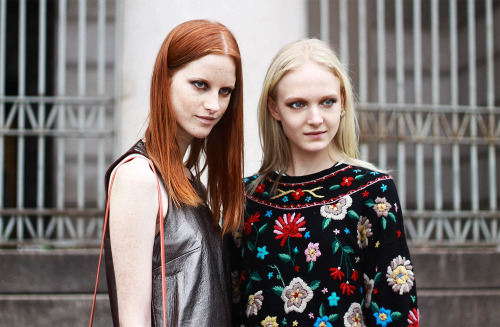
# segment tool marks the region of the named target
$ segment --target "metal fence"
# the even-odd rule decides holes
[[[115,15],[119,1],[94,0],[69,1],[65,0],[12,1],[0,0],[0,169],[3,173],[0,177],[0,246],[27,246],[31,244],[57,246],[93,245],[97,242],[102,229],[102,215],[105,197],[103,183],[107,155],[112,151],[114,100],[116,83],[115,66],[117,57],[115,49],[116,35],[119,31]]]
[[[500,241],[498,202],[499,198],[500,152],[500,95],[498,86],[500,82],[500,0],[383,0],[325,1],[310,6],[310,18],[319,16],[318,24],[310,24],[310,34],[331,42],[350,71],[355,84],[358,88],[361,132],[362,157],[390,170],[397,182],[398,190],[405,215],[407,237],[412,245],[498,245]]]

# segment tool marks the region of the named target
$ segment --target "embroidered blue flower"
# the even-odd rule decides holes
[[[354,172],[357,173],[361,172],[361,170],[359,169],[355,169]]]
[[[294,248],[294,253],[298,253],[299,251],[297,247]]]
[[[391,314],[391,310],[387,310],[383,307],[381,308],[380,308],[379,312],[373,314],[373,316],[377,319],[376,323],[377,325],[381,325],[382,327],[386,327],[388,323],[394,322],[392,320]]]
[[[286,196],[283,197],[283,202],[286,202],[284,203],[288,202],[288,197]]]
[[[265,217],[271,217],[272,213],[272,210],[268,210],[270,211],[267,211]]]
[[[308,231],[304,234],[304,238],[307,239],[310,237],[310,231]]]
[[[259,254],[258,252],[257,257],[258,258],[264,259],[267,254],[268,254],[270,253],[266,250],[266,246],[262,246],[264,247],[258,247]]]
[[[333,327],[331,323],[329,322],[329,318],[328,316],[324,316],[322,317],[318,317],[316,321],[313,326],[316,327]]]
[[[344,230],[346,234],[349,234],[350,232],[351,231],[347,228],[344,229],[346,230]]]
[[[376,172],[373,171],[369,173],[372,174],[374,176],[378,175],[380,173]]]
[[[244,182],[247,183],[248,182],[248,178],[244,178]]]
[[[382,192],[385,192],[387,189],[387,185],[386,184],[382,184],[380,188],[381,188]]]
[[[333,293],[328,297],[330,307],[331,306],[336,306],[338,305],[338,301],[340,298],[339,296],[338,298],[335,292],[331,292]]]
[[[271,279],[273,276],[273,272],[269,272],[268,275],[268,279]]]
[[[305,201],[309,203],[311,199],[311,196],[307,196],[305,199]]]

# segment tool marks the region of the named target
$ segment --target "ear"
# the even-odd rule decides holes
[[[277,106],[274,100],[270,97],[268,97],[268,99],[267,103],[268,109],[272,117],[278,121],[281,121],[280,116],[277,110]]]

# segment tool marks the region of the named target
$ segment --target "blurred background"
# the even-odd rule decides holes
[[[500,326],[500,214],[498,210],[500,191],[500,0],[272,0],[232,1],[210,0],[0,0],[0,172],[0,326],[74,326],[88,323],[102,231],[105,202],[104,174],[109,164],[143,135],[149,108],[149,84],[155,57],[163,39],[175,25],[190,19],[204,18],[221,22],[234,33],[242,52],[245,99],[245,175],[257,172],[261,157],[256,111],[264,75],[273,55],[286,43],[310,36],[329,42],[348,69],[356,90],[362,158],[390,171],[396,182],[405,215],[406,232],[415,268],[422,326]],[[111,324],[104,277],[99,288],[95,327]]]

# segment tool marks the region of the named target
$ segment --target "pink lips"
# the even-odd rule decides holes
[[[207,125],[211,125],[215,120],[215,118],[214,117],[206,116],[196,116],[196,118],[204,124]]]
[[[308,137],[312,139],[319,139],[323,136],[325,132],[323,131],[317,131],[313,132],[305,133],[303,134],[306,135]]]

